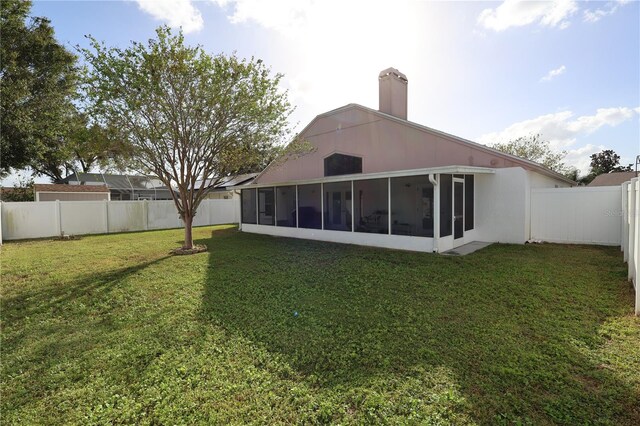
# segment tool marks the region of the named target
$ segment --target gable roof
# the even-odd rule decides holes
[[[636,173],[632,171],[628,172],[614,172],[603,174],[596,176],[594,180],[587,185],[592,187],[601,186],[617,186],[636,177]]]
[[[481,144],[441,131],[384,113],[380,111],[357,104],[352,103],[318,115],[298,134],[304,134],[309,129],[318,121],[323,118],[338,114],[351,109],[358,109],[367,113],[373,114],[381,118],[393,121],[402,125],[435,135],[452,142],[470,147],[510,161],[549,177],[560,180],[576,186],[576,182],[561,174],[547,168],[538,163],[513,155],[504,153],[488,146]],[[275,161],[270,164],[254,179],[259,182],[260,177],[275,163]]]

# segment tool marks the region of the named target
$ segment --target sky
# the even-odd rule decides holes
[[[378,72],[391,66],[408,75],[408,120],[487,145],[539,133],[556,151],[567,151],[565,162],[587,174],[591,154],[611,148],[622,157],[621,164],[633,163],[640,152],[640,3],[636,1],[593,1],[479,2],[284,0],[134,0],[130,1],[34,1],[32,15],[50,18],[58,40],[69,46],[87,47],[87,33],[111,46],[126,47],[133,41],[145,41],[154,36],[155,27],[164,24],[183,29],[188,44],[200,44],[211,54],[236,52],[238,56],[261,58],[274,72],[283,73],[282,86],[295,108],[291,127],[299,131],[318,114],[352,103],[378,109]],[[15,180],[15,175],[4,180],[5,186]]]

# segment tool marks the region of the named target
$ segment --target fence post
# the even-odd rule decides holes
[[[146,200],[143,200],[143,212],[144,218],[143,216],[144,229],[145,231],[148,230],[148,200],[144,199]]]
[[[629,187],[628,208],[629,221],[628,240],[628,279],[633,281],[633,273],[637,256],[635,252],[635,228],[637,225],[637,212],[635,211],[637,194],[636,187],[637,178],[632,179]]]
[[[55,200],[56,219],[57,235],[60,236],[62,235],[62,226],[61,209],[60,200]]]
[[[1,246],[3,242],[2,233],[2,218],[3,204],[1,200],[0,201],[0,244]]]
[[[623,253],[623,261],[626,262],[628,261],[628,228],[629,224],[628,207],[628,194],[629,182],[626,182],[621,185],[621,196],[622,202],[621,206],[622,212],[621,235],[621,250]]]
[[[633,282],[635,290],[635,314],[640,316],[640,282],[639,284],[638,279],[640,268],[639,262],[640,260],[640,227],[638,221],[640,217],[640,181],[637,177],[632,184],[635,195],[635,213],[632,219],[634,222],[634,229],[635,233],[634,238],[634,257]]]
[[[104,218],[105,224],[104,222],[105,229],[105,233],[109,233],[109,214],[108,203],[111,201],[107,200],[104,200],[104,207],[105,211]]]

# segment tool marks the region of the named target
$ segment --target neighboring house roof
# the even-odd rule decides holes
[[[603,174],[596,176],[594,180],[586,186],[617,186],[636,177],[636,173],[632,171],[630,172],[614,172]]]
[[[218,190],[225,190],[231,187],[245,185],[251,183],[258,175],[258,173],[251,173],[247,174],[244,174],[233,176],[224,177],[217,183],[213,185],[213,189]],[[200,188],[204,183],[205,187],[210,187],[212,183],[216,181],[216,179],[210,179],[203,181],[196,181],[195,187]]]
[[[110,192],[108,187],[104,185],[78,185],[56,184],[35,184],[35,192],[55,192],[78,193],[106,193]]]
[[[342,107],[326,112],[315,117],[300,133],[300,137],[312,137],[305,135],[319,120],[351,110],[359,110],[376,116],[381,119],[390,120],[401,125],[434,135],[451,142],[470,148],[487,153],[493,156],[501,158],[529,170],[533,170],[541,174],[575,185],[576,182],[535,162],[512,155],[501,152],[488,146],[473,142],[463,138],[437,130],[406,120],[357,104],[349,104]],[[255,181],[259,183],[262,177],[273,167],[272,163],[256,177]],[[371,124],[369,123],[360,123],[356,125]],[[468,164],[456,164],[463,166]]]
[[[159,190],[168,188],[158,179],[139,175],[112,174],[92,173],[73,173],[65,178],[64,182],[74,185],[78,183],[82,185],[89,184],[105,184],[111,189],[132,190]]]

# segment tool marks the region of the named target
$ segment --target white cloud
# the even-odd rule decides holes
[[[199,10],[194,5],[191,0],[135,0],[141,10],[149,14],[158,20],[163,21],[173,28],[182,27],[184,33],[188,33],[198,31],[203,28],[203,19]]]
[[[553,69],[548,72],[545,76],[541,78],[541,81],[549,81],[554,78],[562,74],[566,71],[566,69],[565,65],[561,65],[559,68]]]
[[[599,108],[594,115],[581,116],[573,119],[574,114],[570,111],[565,111],[544,115],[531,119],[512,124],[502,131],[482,135],[477,141],[488,145],[505,142],[524,136],[532,134],[541,134],[544,139],[549,140],[553,148],[560,149],[573,145],[579,135],[588,135],[605,126],[616,126],[631,118],[637,113],[634,109],[626,107],[618,107],[614,108]]]
[[[558,151],[567,150],[566,164],[575,166],[584,173],[588,172],[589,161],[589,154],[603,150],[604,146],[597,146],[590,144],[577,148],[573,148],[579,137],[591,134],[605,126],[616,126],[640,114],[640,108],[617,107],[613,108],[598,108],[595,114],[582,116],[575,118],[571,111],[563,111],[545,115],[515,123],[500,131],[483,135],[476,140],[481,143],[488,145],[507,142],[527,135],[540,134],[542,138],[549,141],[551,148]]]
[[[304,29],[307,22],[316,5],[312,0],[276,0],[272,1],[256,0],[211,0],[221,7],[227,9],[233,5],[233,12],[228,16],[230,23],[244,23],[253,21],[268,29],[272,29],[287,35],[295,35]]]
[[[619,0],[615,2],[610,2],[606,3],[604,7],[593,10],[589,9],[583,11],[583,18],[584,22],[588,22],[593,23],[598,21],[604,17],[611,15],[617,11],[620,6],[623,6],[630,2],[630,0]]]
[[[497,31],[503,31],[512,27],[519,27],[533,24],[564,29],[570,25],[568,18],[576,12],[578,8],[574,0],[538,1],[529,1],[505,0],[501,5],[494,9],[489,8],[482,11],[478,17],[477,22],[485,28]]]
[[[568,150],[565,158],[564,159],[565,164],[575,167],[578,169],[581,175],[586,175],[589,171],[591,159],[589,155],[603,151],[608,148],[603,145],[598,145],[588,144],[578,148]]]

